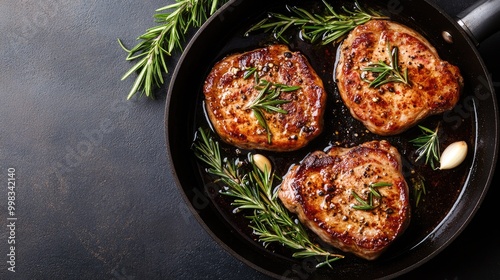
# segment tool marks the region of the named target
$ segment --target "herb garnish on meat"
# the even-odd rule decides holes
[[[263,111],[270,113],[279,113],[286,114],[289,112],[277,106],[290,102],[290,100],[279,99],[281,93],[294,91],[300,89],[300,86],[290,86],[283,84],[270,82],[264,79],[259,79],[256,68],[248,68],[244,75],[244,79],[249,78],[253,73],[256,85],[255,89],[259,91],[258,95],[243,109],[251,109],[259,124],[261,126],[266,130],[268,143],[271,143],[272,134],[269,128],[265,117]]]
[[[369,192],[368,192],[366,200],[362,198],[356,192],[352,191],[352,194],[354,197],[358,202],[358,204],[352,206],[353,209],[360,210],[369,211],[375,209],[379,205],[374,203],[374,199],[380,199],[383,197],[382,196],[378,190],[378,188],[382,187],[391,186],[393,185],[391,183],[383,182],[379,182],[377,183],[371,183],[368,187]]]
[[[387,51],[390,55],[390,61],[388,65],[385,61],[380,61],[376,63],[371,63],[366,67],[361,68],[362,73],[361,76],[364,81],[369,83],[370,87],[377,88],[387,83],[393,82],[402,83],[406,85],[410,84],[408,77],[408,69],[406,68],[402,72],[399,66],[398,58],[399,54],[399,50],[397,46],[392,47],[387,42]],[[375,78],[372,80],[366,78],[367,72],[371,72]]]

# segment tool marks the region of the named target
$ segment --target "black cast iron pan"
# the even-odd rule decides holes
[[[477,44],[498,28],[499,21],[500,1],[482,1],[460,15],[458,20],[446,15],[441,9],[426,1],[406,0],[358,1],[363,5],[383,11],[393,19],[409,26],[423,34],[437,49],[441,57],[460,67],[465,81],[465,88],[458,105],[450,112],[424,120],[422,124],[432,127],[439,123],[443,128],[443,145],[458,140],[468,141],[470,148],[466,161],[458,168],[447,172],[422,171],[429,183],[425,197],[418,207],[412,207],[412,222],[405,234],[399,239],[376,261],[365,261],[348,255],[344,259],[333,264],[333,269],[325,268],[315,269],[308,260],[293,259],[290,252],[277,246],[265,248],[254,239],[243,216],[232,213],[231,202],[217,194],[217,187],[203,175],[203,168],[196,160],[191,149],[191,145],[198,127],[209,127],[203,108],[202,84],[214,63],[228,54],[252,49],[274,41],[268,34],[255,34],[248,37],[243,36],[245,31],[270,11],[284,12],[285,5],[296,5],[304,8],[321,5],[321,1],[251,0],[235,0],[226,4],[200,28],[185,50],[173,75],[168,91],[165,118],[166,138],[171,169],[175,173],[179,189],[197,219],[217,242],[234,256],[257,270],[277,278],[306,279],[359,279],[394,278],[419,266],[434,256],[454,240],[469,222],[479,207],[490,185],[496,162],[498,150],[498,109],[491,80],[476,48]],[[349,116],[341,102],[335,102],[338,97],[332,73],[335,59],[335,46],[313,46],[298,39],[290,41],[291,49],[302,51],[323,78],[329,97],[324,131],[320,137],[304,149],[293,153],[269,153],[268,157],[283,170],[313,150],[322,149],[335,141],[347,146],[373,139],[377,136],[361,132],[363,128]],[[412,149],[408,144],[408,140],[418,135],[418,128],[413,128],[401,135],[386,138],[402,151],[407,170],[415,164],[412,160]],[[340,10],[342,5],[353,6],[351,1],[328,1],[335,9]],[[228,156],[236,156],[235,149],[229,146],[223,147]],[[333,134],[333,130],[340,130],[338,137]]]

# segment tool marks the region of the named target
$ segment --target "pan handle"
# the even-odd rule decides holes
[[[500,30],[500,0],[480,0],[457,15],[457,21],[470,37],[477,45],[491,35]]]

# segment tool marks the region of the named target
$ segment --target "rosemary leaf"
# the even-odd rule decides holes
[[[419,174],[415,174],[417,175],[411,177],[410,180],[412,184],[413,188],[413,192],[415,203],[415,205],[417,208],[422,198],[422,196],[426,194],[425,184],[425,180],[424,177]],[[415,171],[411,172],[414,173]]]
[[[245,70],[243,78],[246,79],[247,79],[256,73],[257,68],[253,67],[246,69],[246,72]]]

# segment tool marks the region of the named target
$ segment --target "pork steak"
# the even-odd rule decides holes
[[[351,148],[333,147],[326,152],[320,151],[313,152],[304,158],[300,164],[292,166],[284,177],[283,181],[278,191],[279,198],[288,210],[296,214],[301,222],[318,235],[323,241],[343,251],[352,253],[367,260],[372,260],[378,257],[408,226],[410,219],[409,193],[408,186],[402,173],[401,156],[395,147],[385,140],[367,142]]]
[[[441,113],[453,108],[458,101],[463,84],[463,80],[458,67],[440,59],[436,50],[424,37],[415,31],[405,26],[389,20],[372,20],[355,28],[341,44],[338,62],[336,69],[336,80],[340,95],[354,118],[362,122],[370,132],[381,135],[393,135],[403,132],[428,116]],[[372,67],[380,61],[391,67],[391,60],[398,69],[400,74],[407,73],[407,83],[390,81],[382,85],[377,86],[373,82],[382,74],[375,71],[366,71],[367,67]],[[392,59],[394,50],[398,51],[396,58]]]
[[[322,81],[303,54],[289,50],[286,45],[271,45],[266,47],[227,56],[215,64],[205,81],[203,89],[207,114],[213,127],[222,140],[237,147],[247,149],[258,149],[276,151],[292,151],[303,147],[322,132],[323,125],[323,119],[326,95]],[[273,106],[283,111],[279,112],[263,109],[253,110],[249,105],[256,100],[263,89],[262,82],[272,83],[271,91],[282,85],[298,88],[294,90],[288,91],[280,89],[277,98],[268,98],[282,103]],[[258,111],[262,114],[265,126],[258,118]],[[266,97],[267,93],[260,97]]]

